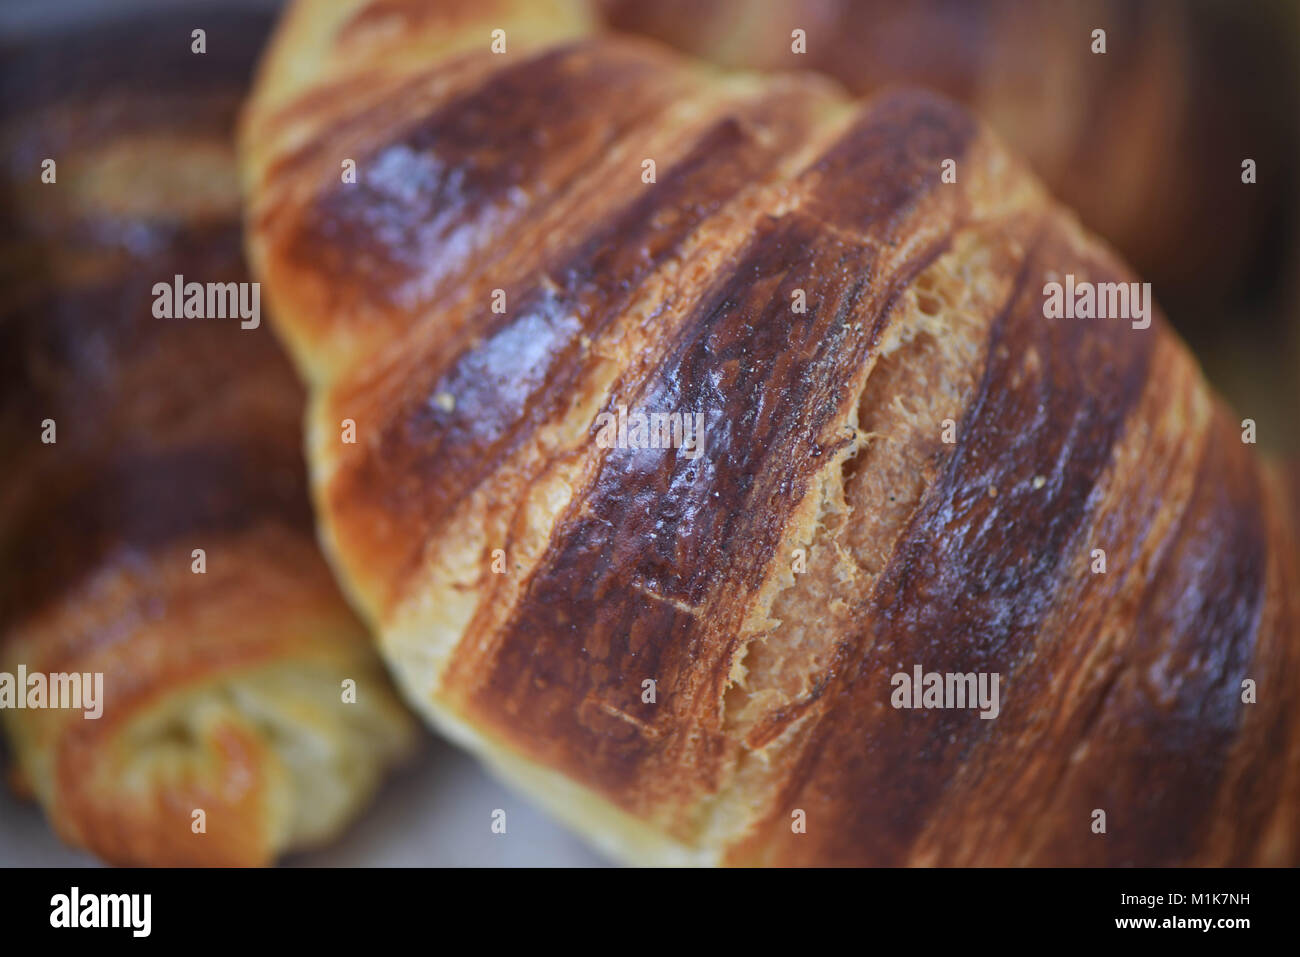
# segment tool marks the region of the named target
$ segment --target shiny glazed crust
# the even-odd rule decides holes
[[[190,56],[191,15],[128,21],[34,44],[5,58],[4,153],[3,295],[0,300],[4,469],[0,477],[0,672],[103,672],[103,717],[86,720],[79,709],[0,711],[13,753],[12,779],[39,800],[61,837],[113,863],[143,865],[253,865],[332,837],[371,795],[385,769],[411,747],[415,729],[317,550],[300,449],[303,392],[268,328],[242,330],[238,319],[165,320],[153,316],[153,283],[248,281],[241,253],[232,121],[267,22],[217,14],[205,19],[213,57]],[[57,158],[57,182],[40,182],[41,159]],[[206,574],[192,573],[194,548],[206,551]],[[55,420],[57,442],[41,443],[44,419]],[[355,680],[357,704],[342,703],[342,684]],[[206,831],[195,833],[194,810],[203,810]]]
[[[592,33],[583,4],[296,2],[280,27],[240,132],[249,248],[285,339],[311,388],[307,446],[318,513],[333,564],[416,707],[603,846],[632,861],[791,864],[1280,864],[1299,860],[1296,543],[1279,480],[1260,465],[1160,315],[1144,330],[1124,320],[1045,319],[1045,282],[1134,280],[966,111],[933,94],[900,89],[858,103],[813,77],[718,73],[646,41]],[[891,675],[924,671],[999,673],[1004,690],[1000,716],[891,708]],[[595,417],[619,408],[706,413],[705,450],[601,448]],[[1257,682],[1257,703],[1242,704],[1242,680]],[[494,29],[506,31],[506,53],[489,52]],[[946,159],[956,160],[957,183],[940,181]]]

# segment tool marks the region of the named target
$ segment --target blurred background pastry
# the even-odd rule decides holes
[[[113,863],[158,865],[261,864],[334,837],[367,801],[388,767],[412,750],[416,731],[317,549],[300,448],[302,392],[268,325],[242,329],[240,318],[157,318],[153,286],[179,275],[198,282],[246,283],[232,142],[233,121],[270,19],[247,10],[204,14],[207,53],[192,54],[193,10],[136,17],[57,33],[4,51],[0,247],[0,591],[0,672],[103,673],[103,716],[88,720],[80,710],[5,709],[0,715],[12,749],[12,782],[39,801],[61,837]]]

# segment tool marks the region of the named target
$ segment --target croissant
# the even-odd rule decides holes
[[[263,63],[239,131],[248,251],[310,394],[306,445],[319,524],[335,571],[421,714],[613,855],[630,862],[813,865],[1295,864],[1300,858],[1296,536],[1284,481],[1252,455],[1248,429],[1214,397],[1140,282],[962,108],[933,93],[902,89],[857,102],[815,75],[725,74],[650,42],[597,31],[590,7],[562,0],[482,5],[300,0],[289,7]],[[1085,303],[1085,286],[1115,303],[1120,284],[1132,291],[1131,318]]]
[[[387,767],[411,749],[415,731],[363,629],[339,594],[316,545],[301,450],[302,389],[267,328],[233,318],[157,319],[151,288],[178,275],[205,282],[248,282],[241,246],[232,122],[268,19],[214,13],[201,19],[212,56],[191,54],[191,14],[126,18],[111,26],[55,34],[6,56],[3,188],[6,194],[0,304],[0,434],[6,465],[0,476],[0,704],[17,786],[36,797],[62,838],[113,863],[143,865],[256,865],[332,836],[364,803]]]

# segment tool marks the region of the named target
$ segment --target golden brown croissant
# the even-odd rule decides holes
[[[3,224],[4,295],[0,298],[4,470],[0,480],[0,703],[20,787],[35,793],[61,837],[114,863],[157,865],[253,865],[332,836],[371,794],[385,768],[410,748],[415,729],[317,550],[301,455],[302,390],[266,326],[235,318],[156,319],[153,286],[179,275],[200,282],[245,282],[232,132],[234,115],[267,21],[221,14],[201,16],[210,54],[190,53],[194,15],[137,18],[81,34],[58,34],[5,57],[4,187],[10,215]]]
[[[277,32],[240,132],[249,244],[279,325],[310,385],[308,450],[318,514],[334,566],[416,707],[601,845],[630,860],[788,864],[1270,864],[1300,862],[1296,543],[1281,481],[1243,445],[1243,425],[1210,394],[1188,354],[1133,285],[1130,317],[1049,318],[1053,296],[1133,279],[966,111],[933,94],[902,90],[857,103],[815,76],[725,75],[645,41],[591,33],[591,10],[566,0],[473,4],[298,0]],[[959,705],[955,691],[1002,689],[981,711]]]

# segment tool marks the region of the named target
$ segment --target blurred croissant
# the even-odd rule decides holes
[[[202,17],[211,54],[190,53],[193,14],[128,19],[85,33],[58,33],[5,56],[4,153],[3,294],[0,298],[4,470],[0,478],[0,671],[10,677],[57,674],[102,675],[94,707],[20,709],[12,697],[0,714],[12,748],[14,779],[39,800],[61,837],[114,863],[145,865],[242,865],[267,863],[286,850],[316,844],[334,835],[368,798],[386,768],[411,748],[415,729],[316,548],[301,455],[301,388],[267,328],[242,328],[240,319],[156,319],[151,288],[177,274],[202,282],[245,282],[231,125],[268,19],[209,13]]]
[[[280,25],[240,128],[248,245],[280,330],[310,387],[307,453],[323,536],[346,591],[373,628],[409,699],[436,724],[610,852],[628,861],[752,864],[1279,864],[1300,862],[1300,749],[1296,542],[1285,483],[1252,455],[1248,428],[1215,399],[1163,318],[1047,318],[1050,284],[1129,283],[1135,278],[963,109],[932,93],[900,90],[857,103],[814,75],[724,74],[648,41],[597,32],[594,10],[579,2],[506,0],[474,6],[374,0],[297,0]],[[998,677],[997,713],[900,705],[899,675]],[[704,422],[691,442],[635,440],[637,415]]]
[[[1168,302],[1202,313],[1202,322],[1223,321],[1213,307],[1276,279],[1295,233],[1293,167],[1300,152],[1300,25],[1293,2],[1266,0],[1243,6],[1208,0],[1055,0],[658,0],[600,0],[604,17],[620,29],[654,37],[731,68],[814,69],[836,78],[857,96],[902,83],[923,85],[957,99],[979,113],[1088,226],[1116,246]],[[1242,186],[1241,165],[1249,157],[1261,172],[1248,187]],[[803,53],[792,53],[792,30],[803,30]]]

